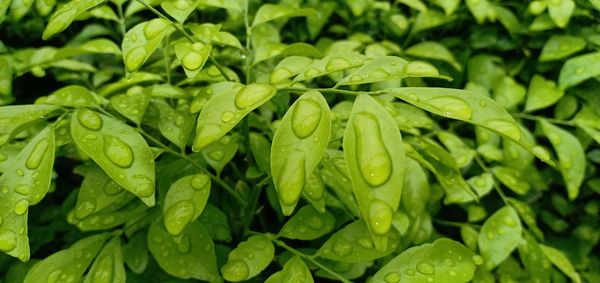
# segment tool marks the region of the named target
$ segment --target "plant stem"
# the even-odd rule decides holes
[[[488,173],[492,174],[492,176],[494,176],[490,169],[477,154],[476,156],[475,154],[474,158],[478,164],[482,169]],[[509,203],[506,196],[502,190],[494,180],[493,185],[494,188],[500,196],[503,201],[506,205],[509,205]]]
[[[165,70],[167,79],[167,83],[170,84],[171,82],[171,74],[169,58],[169,49],[168,51],[169,43],[169,37],[167,36],[163,49],[163,54],[165,62]]]
[[[121,33],[124,36],[126,34],[126,30],[124,14],[123,12],[122,5],[119,4],[115,6],[117,6],[117,10],[119,18],[119,25]]]
[[[571,126],[575,127],[576,125],[574,122],[570,121],[561,120],[552,118],[543,117],[531,115],[523,113],[514,113],[513,116],[524,119],[538,121],[542,121],[544,120],[551,123],[563,125],[567,126]]]
[[[201,166],[196,162],[190,158],[186,155],[176,151],[164,144],[159,140],[155,138],[146,132],[140,127],[137,127],[138,131],[147,138],[161,147],[167,152],[183,159],[204,173],[210,176],[212,180],[221,186],[237,200],[244,205],[247,205],[247,203],[241,196],[237,191],[224,181],[210,172],[205,168]]]
[[[274,243],[284,249],[292,253],[293,254],[298,256],[311,262],[320,268],[324,271],[329,273],[335,277],[340,281],[346,283],[352,283],[352,281],[348,280],[339,274],[330,269],[319,262],[313,257],[305,254],[299,251],[288,245],[284,242],[277,239],[275,235],[269,234],[263,234],[266,236]]]
[[[298,92],[305,92],[310,90],[314,90],[325,93],[333,93],[338,94],[351,95],[356,96],[360,94],[381,94],[381,92],[379,91],[368,91],[370,92],[362,91],[356,91],[344,90],[332,88],[306,88],[290,87],[287,87],[278,89],[279,91]]]

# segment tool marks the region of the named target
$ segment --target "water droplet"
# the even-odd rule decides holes
[[[203,56],[196,52],[192,52],[194,51],[188,53],[183,57],[181,61],[183,66],[187,69],[192,70],[196,70],[200,68],[204,62],[204,60]]]
[[[113,163],[119,167],[123,168],[127,168],[131,166],[134,159],[134,155],[132,150],[130,146],[119,138],[114,136],[108,135],[103,136],[104,144],[103,149],[107,158]]]
[[[231,121],[235,118],[235,114],[233,112],[227,111],[223,113],[221,117],[221,121],[224,123],[227,123]]]
[[[163,242],[163,238],[159,235],[155,235],[157,236],[152,237],[152,241],[156,243],[160,243]]]
[[[544,148],[541,146],[534,146],[531,150],[535,155],[544,161],[549,161],[550,159],[550,155],[548,151]]]
[[[196,42],[194,43],[193,43],[191,47],[193,51],[198,52],[200,52],[205,46],[205,44],[201,42]]]
[[[277,181],[276,186],[279,193],[281,203],[288,206],[295,205],[306,182],[305,161],[304,157],[298,154],[289,154],[281,171],[282,173]]]
[[[487,100],[483,99],[481,99],[479,103],[481,107],[482,106],[487,106],[488,102]]]
[[[413,62],[408,62],[404,67],[404,71],[407,76],[424,77],[434,77],[439,75],[439,73],[437,69],[432,65],[428,63],[419,61],[411,61]]]
[[[154,181],[147,176],[145,175],[135,175],[134,174],[133,179],[137,184],[137,185],[133,193],[142,198],[152,196],[154,193]]]
[[[321,118],[322,110],[319,104],[313,100],[307,99],[300,99],[297,103],[293,110],[291,118],[291,123],[292,129],[294,133],[298,138],[303,139],[311,135],[316,130],[319,125]]]
[[[358,239],[357,244],[358,242],[358,245],[366,249],[372,249],[373,247],[373,242],[370,238],[366,237],[361,237],[363,238]]]
[[[27,210],[29,205],[29,203],[27,200],[23,199],[21,200],[19,200],[15,205],[14,210],[15,214],[19,215],[23,215]]]
[[[420,273],[426,275],[431,275],[435,273],[435,269],[434,266],[426,262],[418,262],[416,266],[416,270]]]
[[[272,72],[270,77],[270,81],[272,84],[276,84],[281,82],[289,78],[294,75],[294,72],[286,68],[277,68]]]
[[[46,139],[42,139],[36,144],[34,148],[31,152],[26,162],[26,167],[29,169],[33,170],[37,169],[40,165],[49,147],[49,141]]]
[[[157,18],[152,20],[151,20],[145,24],[144,29],[143,31],[145,36],[147,39],[151,39],[157,36],[163,32],[168,26],[169,25],[168,21],[167,21],[163,19]]]
[[[235,282],[241,281],[247,279],[249,272],[249,267],[244,261],[240,260],[233,260],[228,262],[221,268],[221,272],[225,280]]]
[[[388,283],[396,283],[400,282],[401,278],[400,274],[399,274],[395,272],[389,272],[384,278],[385,282]]]
[[[148,55],[144,46],[139,46],[129,50],[125,56],[125,65],[126,69],[130,72],[134,72],[138,70],[145,61],[148,56]]]
[[[509,216],[505,216],[503,219],[503,223],[508,226],[513,227],[517,225],[516,221],[511,217]]]
[[[113,282],[114,272],[114,256],[111,254],[105,254],[100,260],[93,273],[91,283],[109,283]]]
[[[338,256],[345,256],[349,255],[352,251],[352,245],[346,241],[342,240],[341,240],[334,245],[333,250]]]
[[[379,122],[371,113],[362,112],[355,115],[353,125],[356,137],[356,153],[358,161],[359,170],[366,183],[374,187],[383,185],[390,177],[392,173],[392,162],[381,135]]]
[[[268,98],[275,94],[276,90],[272,86],[263,84],[250,84],[241,90],[236,96],[234,101],[235,105],[238,109],[246,109],[257,106],[263,102]]]
[[[329,60],[326,65],[326,70],[329,72],[333,72],[346,69],[352,67],[352,63],[346,59],[338,57],[334,57]]]
[[[391,225],[393,216],[393,212],[391,207],[385,202],[381,200],[374,199],[369,206],[368,220],[372,230],[375,234],[379,234],[379,235],[387,233]]]
[[[191,8],[192,4],[190,2],[192,1],[184,0],[175,0],[174,3],[173,2],[175,8],[179,10],[187,10],[187,9]]]
[[[323,225],[323,221],[318,217],[316,216],[312,216],[314,217],[311,217],[305,221],[305,224],[312,229],[316,230],[321,229]]]
[[[485,125],[489,128],[495,131],[503,134],[516,141],[520,140],[521,136],[521,132],[518,126],[513,122],[506,121],[502,120],[492,120],[486,122]]]
[[[5,154],[0,153],[0,162],[6,161],[8,158]]]
[[[8,229],[0,228],[0,251],[5,252],[9,252],[15,249],[17,244],[17,239],[16,234],[12,231]]]
[[[0,134],[0,146],[4,145],[9,140],[10,136],[9,134]]]
[[[164,212],[164,222],[168,232],[173,235],[179,235],[186,225],[191,221],[194,216],[195,206],[193,202],[189,200],[183,200],[169,206]]]
[[[417,102],[420,100],[418,95],[414,93],[408,93],[407,96],[408,96],[410,100]]]
[[[315,68],[311,68],[307,70],[304,73],[305,78],[311,78],[319,76],[321,73],[322,72]]]
[[[43,38],[46,39],[53,35],[62,31],[68,27],[73,21],[79,12],[74,8],[69,8],[64,10],[60,9],[49,19],[51,24],[47,25],[46,29],[45,29],[43,34]]]
[[[29,185],[25,185],[21,184],[23,185],[17,185],[15,188],[15,192],[16,192],[22,195],[28,195],[31,191],[31,187]]]
[[[96,131],[100,129],[102,126],[103,122],[101,116],[97,113],[91,110],[87,109],[80,109],[77,114],[77,118],[80,124],[84,126],[85,128]]]
[[[478,255],[474,255],[472,258],[473,262],[477,265],[479,265],[483,264],[484,261],[482,257]]]
[[[184,254],[190,252],[191,248],[191,242],[190,237],[189,235],[185,235],[181,238],[180,243],[178,243],[177,249],[179,253]]]
[[[223,134],[220,126],[212,123],[208,124],[203,124],[198,127],[196,137],[194,141],[193,148],[194,151],[198,151],[202,149],[219,138]]]
[[[53,283],[60,282],[60,279],[64,277],[66,277],[62,270],[60,268],[53,271],[48,275],[47,279],[47,283]]]
[[[461,99],[453,97],[447,96],[441,96],[443,97],[438,97],[428,100],[427,103],[439,111],[445,116],[457,119],[463,120],[467,120],[471,119],[472,115],[472,109],[466,102]]]
[[[197,174],[193,176],[191,180],[191,185],[193,189],[198,190],[204,189],[206,185],[207,185],[209,181],[209,177],[205,174]]]
[[[406,275],[413,276],[415,275],[415,271],[412,269],[406,269],[405,272]]]
[[[81,203],[76,207],[75,212],[75,216],[79,219],[83,219],[90,215],[95,211],[96,207],[95,201],[91,200],[89,200]]]
[[[222,160],[224,156],[224,152],[222,150],[216,149],[218,150],[214,150],[208,153],[208,156],[212,159],[216,161],[218,161]]]
[[[350,81],[353,82],[357,82],[363,80],[363,77],[359,75],[354,75],[350,77]]]
[[[103,188],[104,192],[108,195],[116,195],[122,192],[123,190],[123,188],[114,182],[110,180],[109,180],[104,184]]]

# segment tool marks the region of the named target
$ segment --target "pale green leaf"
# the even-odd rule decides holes
[[[485,261],[485,266],[489,271],[504,261],[508,257],[521,241],[521,237],[522,229],[520,221],[516,211],[511,206],[505,206],[496,212],[485,221],[481,229],[478,239],[478,247]]]

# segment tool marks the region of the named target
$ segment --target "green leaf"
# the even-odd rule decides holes
[[[254,27],[260,24],[279,19],[293,17],[313,17],[317,15],[317,13],[315,10],[307,8],[301,9],[296,9],[286,6],[282,5],[268,4],[263,4],[256,13],[251,27]]]
[[[44,198],[50,187],[55,150],[55,141],[54,130],[50,125],[36,135],[11,161],[11,168],[0,176],[0,219],[4,220],[0,224],[0,251],[25,261],[29,260],[30,254],[27,233],[27,215],[29,206],[37,204]]]
[[[162,80],[162,77],[159,75],[150,73],[142,72],[137,72],[133,74],[132,73],[129,77],[125,77],[116,82],[108,84],[99,89],[98,93],[102,96],[107,97],[118,91],[129,87],[135,85],[145,83],[157,82]]]
[[[561,89],[566,89],[576,85],[588,79],[595,77],[600,76],[600,52],[596,52],[594,53],[590,53],[571,58],[565,62],[561,69],[558,82]]]
[[[83,282],[85,283],[98,282],[126,283],[126,276],[122,253],[121,246],[121,241],[119,237],[113,237],[104,247],[100,252],[91,267]]]
[[[143,200],[149,206],[153,206],[155,202],[154,195],[155,180],[153,155],[143,137],[134,129],[118,120],[88,109],[81,109],[74,112],[71,122],[71,134],[78,148],[91,158],[118,184]]]
[[[536,220],[536,214],[528,204],[512,198],[507,198],[509,203],[517,212],[522,220],[526,223],[529,228],[529,230],[535,234],[537,238],[543,240],[544,236],[542,232],[537,225]]]
[[[179,237],[171,236],[159,221],[151,224],[148,234],[148,248],[162,269],[169,274],[176,277],[184,279],[195,279],[214,282],[219,278],[217,267],[214,244],[209,233],[201,223],[196,221],[189,223]]]
[[[206,147],[201,151],[202,155],[208,164],[216,171],[217,175],[220,175],[224,168],[233,158],[238,151],[239,145],[238,139],[239,135],[225,135],[218,140],[218,142],[214,142]]]
[[[185,228],[190,223],[200,216],[207,202],[210,192],[211,183],[208,175],[200,173],[200,174],[186,176],[179,179],[172,184],[166,194],[163,206],[164,222],[164,226],[169,233],[175,236],[179,235]]]
[[[394,2],[404,4],[412,8],[421,12],[427,12],[428,8],[427,7],[424,3],[419,0],[397,0]]]
[[[564,91],[558,88],[555,82],[551,80],[546,80],[543,76],[535,74],[532,78],[530,82],[529,88],[527,92],[527,99],[525,107],[525,111],[533,111],[545,108],[554,104],[564,95]]]
[[[273,58],[277,56],[290,56],[294,55],[301,56],[305,56],[315,58],[321,58],[322,56],[321,52],[316,48],[310,44],[302,43],[296,43],[288,45],[276,42],[265,42],[258,45],[255,49],[255,54],[252,66],[256,65],[260,62]]]
[[[323,166],[320,171],[323,178],[324,183],[333,190],[336,195],[338,200],[343,204],[343,206],[355,216],[359,216],[360,214],[352,189],[352,185],[343,152],[336,150],[327,150],[322,159],[321,162]]]
[[[459,6],[461,2],[460,0],[434,0],[431,2],[438,6],[443,8],[444,12],[448,15],[454,14],[454,10],[455,12]]]
[[[417,162],[410,158],[405,158],[405,168],[402,188],[401,207],[409,216],[416,218],[420,216],[425,209],[430,196],[430,189],[426,173],[423,169]]]
[[[227,215],[217,208],[209,203],[207,203],[202,213],[198,219],[207,229],[213,240],[228,242],[231,241],[231,230],[227,221]]]
[[[454,16],[449,16],[440,12],[436,10],[431,9],[426,12],[421,12],[417,15],[411,30],[412,35],[413,34],[426,30],[441,26],[450,22],[454,20]]]
[[[100,212],[110,212],[115,211],[121,208],[134,198],[134,195],[125,190],[111,179],[100,167],[94,164],[90,164],[87,169],[83,182],[81,184],[77,198],[77,202],[74,208],[74,215],[77,219],[82,220],[91,215]]]
[[[93,93],[86,88],[79,86],[75,85],[71,85],[62,88],[54,92],[47,96],[41,97],[36,100],[36,104],[48,104],[57,106],[76,107],[74,108],[87,107],[94,107],[99,106],[106,103],[105,99]]]
[[[181,109],[173,109],[165,100],[159,99],[154,99],[153,104],[158,109],[159,115],[158,128],[162,135],[180,148],[185,148],[190,135],[193,130],[194,124],[194,116]]]
[[[488,97],[471,91],[453,89],[433,88],[415,88],[407,87],[403,88],[387,89],[382,92],[391,94],[416,106],[433,113],[442,116],[463,121],[477,125],[499,134],[516,142],[545,162],[552,164],[549,154],[543,147],[537,146],[533,140],[529,139],[526,135],[522,134],[522,130],[512,116],[503,108],[494,101]]]
[[[147,206],[143,203],[137,200],[134,200],[121,207],[113,209],[105,209],[101,211],[98,211],[91,215],[82,219],[81,220],[75,217],[75,211],[70,212],[67,216],[67,220],[70,224],[74,224],[82,231],[87,231],[104,230],[116,227],[130,221],[141,218],[147,211]]]
[[[567,258],[563,252],[555,248],[541,244],[540,243],[540,248],[550,262],[562,271],[566,275],[570,277],[574,281],[572,282],[578,283],[582,282],[579,274],[575,270],[569,259]]]
[[[459,168],[463,168],[469,165],[474,157],[475,153],[471,148],[467,146],[464,142],[459,136],[447,131],[440,131],[437,136],[443,145],[449,150],[451,155],[456,160],[456,164]]]
[[[497,211],[486,220],[483,225],[478,240],[479,249],[485,261],[485,267],[490,270],[497,266],[507,258],[517,246],[521,240],[522,227],[516,211],[511,206],[505,206]]]
[[[330,232],[334,228],[335,220],[334,216],[328,212],[322,213],[318,211],[311,205],[308,205],[303,207],[286,222],[278,234],[282,237],[290,239],[309,240],[314,240]]]
[[[266,138],[264,136],[254,132],[250,132],[250,147],[252,154],[254,160],[261,171],[265,173],[270,172],[271,142]]]
[[[381,249],[386,248],[385,237],[391,227],[393,213],[398,209],[402,190],[404,166],[404,151],[402,145],[402,138],[399,130],[390,114],[373,98],[367,95],[359,95],[354,103],[353,109],[345,131],[343,144],[345,161],[347,162],[354,193],[363,218],[372,233],[376,248]]]
[[[224,136],[228,132],[249,113],[271,99],[275,95],[276,90],[273,86],[264,84],[252,84],[245,86],[238,83],[228,82],[222,83],[223,88],[228,90],[210,98],[204,106],[199,116],[196,131],[196,135],[192,149],[197,152]]]
[[[67,28],[75,19],[83,13],[92,8],[104,2],[103,0],[81,0],[79,1],[70,1],[56,10],[50,18],[43,32],[42,39],[46,40],[56,34],[61,32]]]
[[[363,220],[357,220],[336,231],[320,248],[316,254],[320,257],[346,263],[357,263],[371,261],[391,254],[395,249],[400,236],[398,232],[394,229],[382,237],[386,237],[386,245],[381,249],[376,249],[369,230]]]
[[[188,78],[192,78],[196,76],[200,71],[208,59],[209,59],[210,53],[212,49],[212,45],[199,42],[190,43],[188,42],[177,42],[174,47],[175,53],[177,57],[180,61]],[[183,1],[181,0],[175,0],[178,1]]]
[[[10,106],[6,106],[0,107],[0,146],[5,144],[15,135],[21,130],[39,119],[46,118],[51,113],[59,109],[58,107],[49,105],[12,105]]]
[[[294,256],[286,262],[282,270],[274,273],[264,282],[267,283],[276,283],[280,282],[295,283],[312,283],[314,282],[310,271],[302,259],[298,256]]]
[[[482,174],[469,178],[466,182],[470,185],[480,198],[488,194],[492,190],[494,181],[492,174],[488,173],[482,173]],[[455,189],[453,190],[446,190],[446,195],[444,201],[445,204],[458,203],[466,203],[471,202],[475,200],[472,195],[463,189]]]
[[[155,18],[155,19],[137,24],[127,32],[122,42],[123,60],[128,74],[137,72],[150,56],[151,56],[161,43],[166,34],[170,32],[172,28],[170,27],[171,23],[167,20],[160,18]]]
[[[270,75],[270,84],[278,84],[283,82],[298,74],[305,69],[311,64],[313,60],[307,57],[299,56],[290,56],[285,58],[278,63],[273,70]]]
[[[24,283],[32,283],[52,281],[57,282],[61,280],[76,282],[80,281],[83,274],[96,256],[104,244],[111,236],[108,232],[87,237],[78,241],[68,248],[55,253],[46,258],[31,268],[25,279]]]
[[[547,61],[558,60],[566,58],[575,53],[576,53],[584,48],[586,44],[585,40],[579,37],[566,35],[552,35],[544,45],[539,58],[539,61],[543,62]]]
[[[425,244],[407,249],[384,265],[371,279],[368,283],[377,283],[402,282],[407,279],[409,282],[420,283],[432,282],[441,283],[464,283],[468,282],[472,279],[477,265],[481,264],[481,258],[477,256],[470,250],[459,243],[445,238],[441,238],[430,244]]]
[[[308,181],[303,190],[303,195],[305,199],[309,201],[316,210],[322,213],[326,212],[325,208],[326,202],[325,198],[326,194],[325,184],[324,184],[323,180],[319,171],[315,169],[309,177]]]
[[[128,268],[135,273],[139,274],[144,272],[148,264],[148,260],[149,258],[148,253],[147,234],[144,232],[139,232],[129,239],[127,243],[122,246],[123,259]]]
[[[448,63],[455,69],[460,72],[462,70],[462,66],[456,60],[452,53],[444,46],[436,42],[430,41],[424,41],[411,46],[404,51],[405,54],[416,57],[437,60],[443,61]]]
[[[533,282],[551,282],[550,278],[551,274],[550,263],[546,258],[545,254],[542,251],[539,244],[531,234],[526,232],[524,236],[525,241],[520,244],[518,248],[521,261],[528,272]]]
[[[225,280],[233,282],[237,282],[246,280],[256,276],[270,264],[274,256],[274,247],[269,238],[263,235],[255,235],[250,237],[245,241],[239,243],[237,247],[228,254],[227,262],[221,268],[221,272]]]
[[[279,200],[284,215],[290,215],[293,211],[300,196],[307,183],[312,172],[319,163],[329,141],[331,129],[331,116],[328,103],[318,91],[310,91],[305,93],[291,106],[282,119],[273,137],[271,153],[271,173],[279,196]]]
[[[514,192],[519,195],[525,195],[530,191],[530,186],[525,177],[521,175],[521,170],[504,166],[494,166],[491,170],[495,177],[503,184],[508,188]]]
[[[345,85],[349,85],[360,84],[401,79],[408,77],[425,77],[444,78],[448,79],[450,78],[439,74],[438,70],[432,65],[426,62],[416,61],[409,62],[401,58],[393,56],[385,56],[373,60],[365,64],[338,82],[336,86]]]
[[[584,149],[579,141],[575,136],[564,130],[544,120],[543,119],[540,123],[545,134],[552,144],[558,156],[559,162],[559,169],[566,184],[569,199],[574,200],[579,194],[579,190],[585,175],[585,169],[586,165]]]
[[[506,76],[494,85],[493,92],[493,97],[495,101],[503,107],[510,110],[515,108],[519,104],[523,101],[526,95],[526,91],[525,87],[520,84],[510,77]]]
[[[160,5],[167,14],[172,17],[180,23],[183,23],[188,17],[196,8],[200,2],[197,0],[167,0],[162,2],[161,0]]]
[[[555,22],[557,26],[561,28],[565,28],[569,22],[570,19],[575,9],[575,2],[572,0],[556,0],[548,2],[548,13],[553,21]]]
[[[353,68],[363,65],[367,59],[366,56],[353,52],[349,53],[340,53],[333,55],[329,55],[321,59],[312,61],[312,63],[306,67],[295,77],[293,81],[297,82],[314,78],[330,74],[336,72]]]
[[[129,88],[126,93],[116,95],[111,97],[110,100],[111,107],[117,111],[117,112],[133,122],[138,125],[140,125],[145,112],[147,107],[150,100],[150,97],[147,92],[143,91],[142,87],[136,86],[135,87]]]
[[[475,18],[478,24],[482,24],[488,19],[493,22],[496,19],[497,15],[493,5],[487,0],[466,0],[465,2],[468,8]]]

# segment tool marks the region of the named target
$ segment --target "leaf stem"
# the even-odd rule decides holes
[[[545,117],[536,116],[528,114],[522,113],[513,113],[512,115],[519,118],[530,120],[538,121],[542,121],[542,120],[556,124],[564,125],[567,126],[571,126],[575,127],[576,125],[574,122]]]
[[[124,14],[123,12],[122,5],[120,4],[117,5],[117,11],[119,18],[119,25],[121,33],[124,36],[126,34],[126,30]]]
[[[314,90],[325,93],[331,93],[338,94],[351,95],[356,96],[360,94],[380,94],[383,92],[377,91],[356,91],[344,90],[333,88],[306,88],[290,87],[287,87],[278,89],[279,91],[298,92],[305,92],[310,90]]]
[[[320,268],[324,271],[329,273],[335,277],[340,281],[346,283],[351,283],[353,282],[345,278],[319,262],[313,257],[305,254],[299,251],[288,245],[284,241],[278,240],[276,236],[268,233],[263,234],[268,237],[272,242],[295,255],[296,255],[311,262]]]
[[[247,203],[237,191],[224,181],[218,177],[213,174],[205,168],[201,166],[195,161],[188,156],[182,153],[176,151],[166,145],[146,132],[140,127],[138,125],[138,131],[144,136],[161,147],[167,152],[183,159],[204,173],[210,176],[211,179],[222,187],[237,200],[243,205],[247,205]]]

